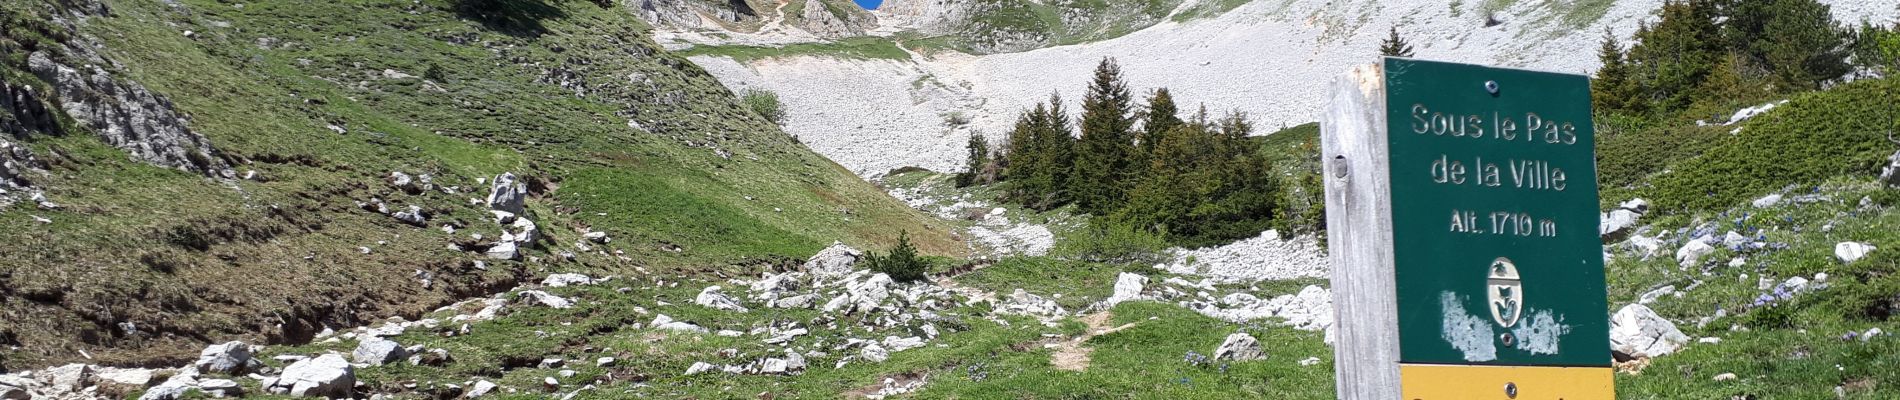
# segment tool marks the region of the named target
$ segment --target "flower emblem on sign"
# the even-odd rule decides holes
[[[1495,322],[1505,328],[1512,328],[1518,321],[1522,311],[1523,289],[1522,281],[1516,266],[1509,258],[1499,257],[1493,261],[1487,269],[1487,280],[1488,306]]]

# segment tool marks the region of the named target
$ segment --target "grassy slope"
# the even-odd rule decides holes
[[[492,291],[548,270],[725,270],[746,275],[761,262],[801,259],[834,240],[882,248],[906,229],[927,253],[955,254],[961,250],[942,224],[918,215],[741,108],[722,86],[687,61],[660,51],[644,38],[646,27],[623,9],[603,9],[590,2],[517,0],[515,12],[485,16],[456,12],[451,1],[364,1],[233,4],[188,0],[177,8],[149,2],[111,2],[112,18],[93,18],[85,28],[124,69],[115,73],[168,96],[217,147],[263,180],[219,182],[135,163],[85,133],[25,141],[40,154],[66,154],[43,184],[62,211],[8,209],[0,217],[22,228],[0,231],[0,281],[7,289],[0,335],[19,345],[0,352],[0,365],[14,368],[74,360],[85,349],[100,363],[178,362],[208,341],[248,335],[254,339],[295,340],[325,325],[338,327],[394,314],[413,315],[455,298]],[[486,271],[470,268],[480,255],[444,249],[451,240],[501,233],[483,210],[468,203],[487,192],[476,180],[511,170],[536,183],[529,214],[551,238],[525,262],[489,262]],[[431,210],[431,228],[415,228],[354,206],[372,198]],[[404,194],[381,182],[392,171],[432,174],[438,184],[460,186],[459,193]],[[611,233],[616,240],[601,253],[574,250],[582,226]],[[7,12],[43,13],[46,2],[8,2]],[[412,275],[417,269],[435,274],[437,284],[425,289]],[[442,80],[384,79],[384,69]],[[564,80],[586,85],[579,94],[554,84]],[[115,325],[132,321],[142,334],[127,334]],[[52,218],[51,225],[30,224],[28,214]],[[444,223],[462,228],[454,235],[435,229]],[[553,256],[563,250],[578,253],[572,262]]]

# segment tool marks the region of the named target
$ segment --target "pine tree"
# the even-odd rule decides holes
[[[1142,130],[1138,143],[1140,147],[1139,153],[1145,156],[1151,155],[1166,132],[1183,123],[1178,114],[1178,110],[1168,89],[1160,87],[1149,99],[1149,104]]]
[[[982,178],[984,171],[991,163],[988,143],[981,133],[972,133],[966,146],[967,153],[966,166],[966,171],[957,175],[958,187],[964,187],[983,182]]]
[[[1819,89],[1825,82],[1836,80],[1852,70],[1847,61],[1849,53],[1847,31],[1833,21],[1830,6],[1811,0],[1774,0],[1768,13],[1772,16],[1763,25],[1759,38],[1748,48],[1768,65],[1770,70],[1790,89],[1807,90]]]
[[[1083,101],[1081,135],[1076,144],[1074,171],[1068,185],[1073,198],[1083,212],[1104,216],[1124,203],[1129,167],[1132,160],[1134,138],[1132,132],[1132,95],[1121,78],[1119,68],[1113,59],[1105,59],[1096,67],[1095,76]]]
[[[1606,27],[1604,38],[1599,53],[1600,60],[1603,65],[1598,71],[1596,79],[1592,81],[1592,94],[1593,106],[1600,112],[1640,112],[1640,101],[1635,98],[1635,83],[1630,74],[1631,72],[1621,45],[1612,31]]]
[[[1390,35],[1382,44],[1380,50],[1382,55],[1391,57],[1410,58],[1414,56],[1413,47],[1401,37],[1394,26],[1391,28]]]
[[[898,242],[887,255],[880,256],[874,252],[867,252],[866,261],[872,271],[886,274],[895,282],[912,282],[924,279],[928,265],[917,253],[915,248],[908,239],[907,231],[900,231]]]
[[[1076,139],[1072,131],[1071,122],[1059,93],[1051,95],[1048,112],[1038,126],[1037,136],[1038,146],[1043,153],[1034,179],[1042,189],[1037,200],[1032,207],[1041,210],[1049,210],[1068,203],[1072,198],[1069,192],[1074,170]]]
[[[1629,66],[1640,74],[1640,94],[1656,111],[1671,112],[1681,111],[1694,100],[1695,90],[1707,76],[1726,52],[1720,29],[1716,22],[1719,17],[1716,0],[1687,0],[1667,3],[1657,12],[1661,20],[1654,25],[1642,25],[1636,34],[1637,43],[1628,51]]]

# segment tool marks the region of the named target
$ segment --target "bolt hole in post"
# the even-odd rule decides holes
[[[1495,97],[1500,95],[1501,89],[1500,85],[1494,80],[1484,82],[1484,86],[1485,90],[1490,94]]]
[[[1332,161],[1333,173],[1336,178],[1345,178],[1348,174],[1345,155],[1336,155]]]

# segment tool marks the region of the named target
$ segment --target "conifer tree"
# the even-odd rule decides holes
[[[1767,64],[1770,70],[1790,89],[1807,90],[1819,89],[1825,82],[1836,80],[1852,70],[1847,61],[1850,50],[1847,46],[1848,31],[1833,21],[1830,6],[1811,0],[1775,0],[1769,5],[1768,18],[1763,25],[1759,37],[1747,48]],[[1753,0],[1764,3],[1769,0]]]
[[[1623,53],[1623,44],[1617,43],[1617,35],[1606,27],[1604,31],[1604,46],[1596,50],[1596,56],[1605,66],[1596,70],[1596,80],[1590,81],[1590,100],[1599,112],[1640,112],[1640,100],[1636,99],[1636,82],[1630,78],[1630,69]]]
[[[1071,122],[1059,93],[1052,93],[1049,103],[1049,109],[1038,126],[1037,140],[1039,149],[1042,153],[1034,179],[1042,189],[1042,196],[1031,206],[1040,210],[1052,209],[1068,203],[1073,199],[1069,192],[1074,175],[1076,147],[1076,140],[1071,127]]]
[[[1047,111],[1043,104],[1037,104],[1033,110],[1021,114],[1009,135],[1004,156],[1007,167],[1004,171],[1004,179],[1019,187],[1029,181],[1035,170],[1038,159],[1042,154],[1038,146],[1037,125]]]
[[[1158,88],[1149,99],[1149,103],[1140,138],[1138,142],[1140,149],[1139,153],[1145,156],[1151,155],[1166,132],[1183,123],[1178,114],[1179,110],[1173,100],[1170,92],[1165,88]]]
[[[1393,57],[1410,58],[1414,56],[1413,47],[1400,36],[1395,26],[1391,28],[1390,35],[1382,44],[1380,50],[1382,55]]]
[[[1104,59],[1098,66],[1088,92],[1083,101],[1083,114],[1081,124],[1081,135],[1076,144],[1074,171],[1069,183],[1069,191],[1083,212],[1103,216],[1117,208],[1125,201],[1128,167],[1132,160],[1134,138],[1132,134],[1132,95],[1120,75],[1120,69],[1113,59]]]
[[[1717,0],[1687,0],[1667,2],[1658,12],[1661,20],[1653,25],[1641,25],[1636,35],[1637,43],[1628,51],[1628,62],[1632,69],[1641,73],[1640,95],[1659,111],[1680,111],[1692,102],[1696,89],[1712,70],[1726,52],[1720,29],[1716,22],[1718,17]]]
[[[989,146],[986,140],[981,133],[972,133],[966,146],[967,154],[966,171],[957,176],[958,186],[969,186],[974,184],[981,183],[984,171],[990,163]]]

